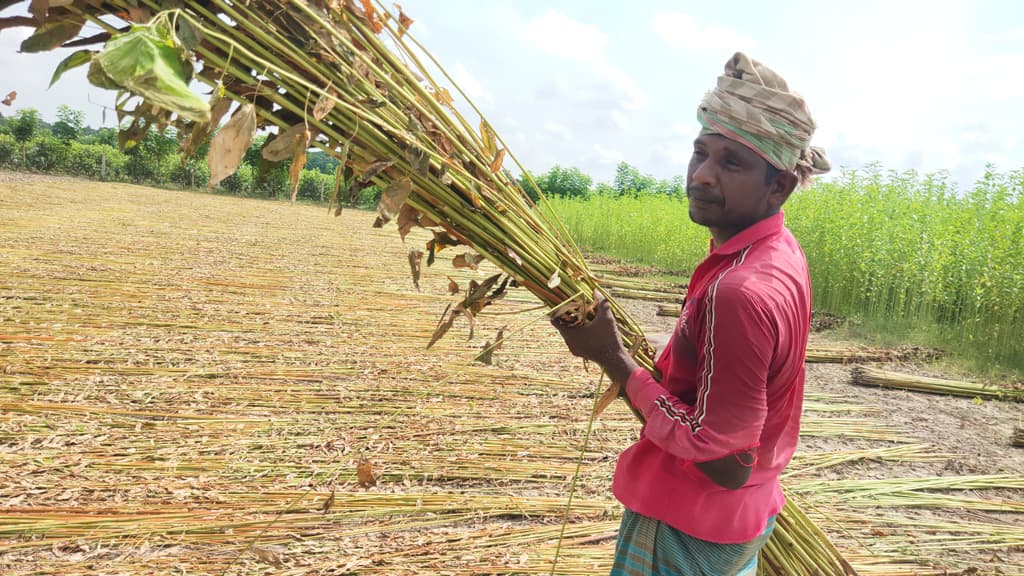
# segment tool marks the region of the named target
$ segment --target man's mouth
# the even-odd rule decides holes
[[[720,199],[707,192],[709,191],[696,187],[687,188],[687,196],[690,202],[696,202],[706,204],[720,204],[722,203]]]
[[[689,196],[689,201],[704,204],[721,204],[717,199],[700,197],[698,196]]]

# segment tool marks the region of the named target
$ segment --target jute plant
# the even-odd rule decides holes
[[[71,68],[87,65],[91,83],[118,91],[117,110],[121,145],[132,146],[152,128],[175,127],[185,159],[214,133],[208,158],[213,186],[236,170],[259,128],[277,128],[261,150],[265,166],[291,159],[292,198],[309,148],[319,147],[339,160],[331,204],[334,213],[370,185],[383,189],[376,227],[395,222],[403,239],[414,226],[429,229],[433,236],[423,249],[410,249],[409,261],[414,283],[418,280],[424,258],[429,267],[444,249],[463,245],[467,249],[451,258],[454,266],[474,267],[485,257],[504,272],[464,287],[450,287],[462,297],[444,312],[430,343],[445,335],[459,317],[467,320],[472,335],[474,317],[514,286],[522,286],[567,320],[585,322],[595,289],[608,295],[624,340],[642,366],[653,370],[654,349],[646,342],[639,327],[603,289],[558,220],[537,209],[504,164],[509,160],[528,176],[487,121],[466,98],[464,107],[482,117],[478,124],[467,121],[449,90],[433,77],[437,74],[458,90],[434,58],[406,32],[414,21],[397,6],[397,16],[368,0],[252,1],[248,2],[121,0],[99,3],[86,0],[35,0],[25,3],[31,16],[0,18],[0,27],[29,26],[36,30],[20,47],[25,53],[103,43],[103,50],[79,49],[57,66],[54,81]],[[763,574],[850,574],[854,571],[819,530],[791,503],[784,510],[761,565]],[[595,415],[621,394],[614,384],[596,404]],[[188,89],[194,79],[214,89],[208,101]],[[76,40],[87,22],[100,26],[103,33]],[[17,2],[0,2],[3,9]]]

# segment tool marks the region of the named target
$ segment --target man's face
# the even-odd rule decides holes
[[[748,147],[720,135],[711,134],[699,136],[694,142],[694,148],[687,172],[687,194],[689,201],[689,215],[692,221],[710,228],[716,240],[720,243],[749,226],[776,212],[781,205],[777,197],[772,195],[772,183],[765,183],[767,162]]]

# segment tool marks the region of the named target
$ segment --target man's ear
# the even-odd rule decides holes
[[[769,197],[775,207],[781,207],[788,199],[791,194],[796,188],[798,181],[796,174],[791,171],[780,171],[772,181],[769,190]]]

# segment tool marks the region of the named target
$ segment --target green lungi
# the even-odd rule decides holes
[[[661,522],[625,509],[619,532],[614,563],[610,576],[755,576],[758,553],[769,538],[775,524],[775,517],[769,518],[765,531],[751,542],[739,544],[718,544],[691,537]]]

